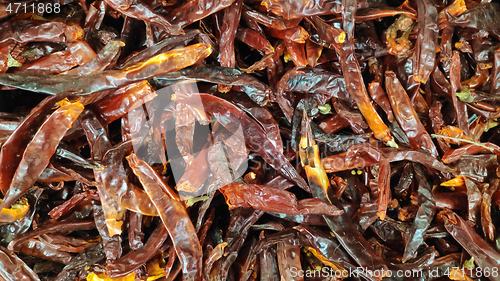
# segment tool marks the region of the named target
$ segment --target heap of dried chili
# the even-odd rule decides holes
[[[500,254],[500,125],[500,5],[498,1],[460,0],[192,0],[180,1],[134,0],[61,1],[5,1],[0,4],[0,280],[85,280],[89,281],[160,280],[499,280]]]

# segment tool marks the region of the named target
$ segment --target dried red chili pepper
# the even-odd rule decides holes
[[[471,226],[467,225],[465,221],[455,213],[449,210],[443,212],[443,217],[445,221],[445,226],[447,230],[464,248],[474,259],[474,260],[481,268],[495,268],[500,260],[500,255],[484,240],[473,230]]]
[[[334,205],[329,205],[322,201],[314,198],[310,199],[304,199],[297,201],[293,194],[283,190],[271,188],[265,186],[241,184],[235,184],[237,183],[223,186],[219,189],[226,198],[227,203],[230,209],[242,207],[252,207],[256,209],[270,212],[281,213],[292,215],[322,214],[332,216],[340,215],[344,211],[337,209]]]
[[[156,173],[147,163],[140,159],[134,154],[127,157],[129,164],[143,185],[148,195],[157,209],[160,216],[172,240],[177,253],[181,260],[183,275],[186,280],[198,280],[202,274],[202,256],[201,247],[197,238],[195,230],[184,207],[175,192],[165,185]],[[172,216],[175,220],[171,220]]]
[[[352,0],[342,2],[344,8],[342,22],[343,20],[343,27],[345,32],[344,36],[346,41],[339,54],[347,90],[353,98],[368,124],[374,133],[374,137],[394,147],[395,144],[389,130],[373,107],[369,100],[368,94],[362,78],[360,66],[354,54],[354,20],[356,12],[357,1]],[[343,43],[343,39],[338,42]]]
[[[386,76],[385,83],[391,105],[394,111],[396,119],[398,122],[401,128],[405,133],[409,139],[411,148],[416,149],[416,150],[422,148],[434,156],[439,155],[430,136],[426,131],[411,104],[411,102],[403,87],[397,78],[394,72],[389,71],[384,75]]]
[[[83,105],[78,102],[74,103],[62,103],[58,109],[47,118],[26,148],[11,181],[10,186],[6,191],[3,201],[0,204],[0,209],[9,207],[26,192],[28,191],[48,164],[51,156],[55,153],[58,144],[66,132],[83,110]],[[44,154],[40,155],[41,150]]]
[[[419,28],[415,51],[417,56],[416,65],[414,73],[415,82],[426,83],[435,67],[436,59],[436,51],[438,39],[438,34],[439,32],[437,23],[438,17],[438,12],[433,1],[423,0],[425,1],[418,1],[417,5]]]
[[[56,94],[64,92],[76,92],[83,95],[105,90],[113,89],[146,79],[168,72],[177,70],[196,63],[205,58],[210,54],[212,50],[209,44],[200,43],[183,48],[173,50],[157,55],[142,63],[138,63],[123,70],[111,70],[82,77],[78,76],[40,76],[30,75],[0,74],[0,84],[27,90],[34,90],[37,92],[49,94]]]

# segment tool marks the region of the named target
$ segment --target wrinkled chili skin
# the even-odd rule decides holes
[[[395,72],[389,71],[385,73],[386,78],[385,83],[391,105],[394,111],[396,119],[398,122],[401,128],[406,134],[410,141],[410,145],[412,148],[417,150],[422,148],[434,156],[438,155],[436,148],[430,136],[422,124],[415,110],[414,110],[410,100],[403,87],[397,78]]]
[[[300,1],[296,2],[290,0],[286,0],[274,1],[267,0],[263,2],[268,11],[281,16],[287,19],[292,19],[316,15],[321,15],[337,13],[341,13],[342,6],[341,1],[320,1],[316,0],[308,3],[304,1]]]
[[[439,32],[437,22],[438,13],[437,8],[433,5],[434,1],[429,0],[417,1],[418,17],[418,21],[420,26],[416,44],[416,50],[417,58],[416,62],[415,81],[423,83],[426,83],[435,67],[436,61],[436,48],[438,45],[438,36]]]
[[[358,62],[354,54],[354,17],[355,17],[357,1],[350,0],[348,1],[344,0],[342,3],[344,7],[343,18],[343,27],[346,34],[346,42],[342,47],[340,54],[340,60],[347,90],[353,98],[368,124],[374,133],[375,137],[387,143],[393,140],[389,130],[373,107],[369,100],[368,94],[361,74],[361,70]]]
[[[263,52],[266,54],[271,54],[274,50],[274,49],[270,42],[261,34],[251,29],[245,28],[238,28],[237,34],[236,35],[236,39],[237,39],[243,42],[251,47]]]
[[[0,246],[0,259],[1,267],[0,276],[5,280],[40,280],[36,273],[30,268],[20,259],[13,253],[4,247]]]
[[[340,201],[335,198],[328,197],[328,190],[330,187],[325,170],[320,161],[319,156],[318,148],[313,138],[309,119],[305,113],[302,121],[302,134],[300,144],[300,155],[301,163],[305,169],[306,173],[313,197],[317,198],[336,206],[340,209],[341,207]],[[387,266],[382,259],[371,247],[354,225],[347,223],[349,215],[345,213],[336,218],[335,220],[328,216],[323,216],[330,229],[338,239],[348,253],[358,264],[378,270],[386,270]],[[373,277],[370,279],[379,280],[383,277]],[[389,184],[380,180],[380,185]],[[385,215],[381,215],[381,219]]]
[[[63,96],[56,96],[47,98],[35,108],[30,113],[17,128],[7,141],[2,145],[2,149],[0,152],[0,172],[0,181],[2,194],[5,194],[9,188],[11,182],[18,165],[22,158],[22,154],[29,142],[31,138],[36,132],[38,128],[52,112],[51,109],[55,104],[55,103],[64,98],[64,94]]]
[[[124,42],[117,40],[110,40],[98,54],[91,61],[84,64],[78,67],[65,72],[63,74],[70,75],[86,75],[104,70],[113,67],[116,63],[121,53],[121,47],[123,47]]]
[[[201,267],[202,258],[201,247],[197,238],[194,227],[187,214],[185,208],[179,200],[178,196],[174,192],[162,182],[152,168],[145,162],[133,154],[126,158],[134,172],[139,178],[143,184],[143,186],[158,210],[166,229],[169,233],[178,254],[181,259],[183,275],[186,280],[197,280],[201,277],[202,271]],[[175,218],[175,222],[168,217],[166,216],[171,216]]]
[[[121,13],[125,15],[130,17],[139,19],[158,26],[165,30],[168,33],[174,35],[182,34],[183,32],[180,26],[173,25],[170,23],[163,17],[154,13],[149,7],[141,3],[132,3],[127,1],[113,0],[106,0],[105,2],[112,7]]]
[[[461,65],[458,50],[453,52],[452,60],[450,68],[450,75],[451,93],[452,99],[456,114],[457,123],[459,128],[463,130],[467,135],[469,131],[468,117],[466,104],[463,101],[459,100],[455,94],[461,90],[460,77],[461,77],[460,72]]]
[[[436,203],[430,185],[425,177],[423,168],[418,164],[414,164],[415,175],[419,182],[418,193],[418,200],[420,205],[410,231],[409,240],[408,238],[403,256],[403,261],[406,261],[416,256],[418,247],[423,243],[426,231],[429,227],[436,211]]]
[[[298,201],[293,195],[286,191],[278,189],[268,188],[264,186],[239,184],[230,184],[224,186],[219,189],[224,195],[231,209],[239,207],[252,207],[261,210],[271,212],[278,212],[290,215],[309,214],[324,214],[332,216],[339,215],[343,212],[334,206],[330,206],[321,200],[309,199],[305,199]],[[286,205],[282,202],[287,202]]]
[[[172,24],[178,25],[182,27],[186,26],[207,16],[213,14],[222,9],[228,7],[233,4],[235,0],[198,0],[194,1],[191,1],[173,10],[169,13],[167,17],[172,20]]]
[[[77,76],[44,76],[28,75],[0,74],[0,84],[26,90],[36,90],[38,92],[49,94],[56,94],[64,92],[76,92],[83,95],[110,89],[114,89],[138,81],[146,79],[168,72],[184,68],[185,64],[190,65],[194,64],[207,57],[212,52],[211,45],[200,43],[180,49],[176,49],[156,56],[144,62],[138,63],[124,70],[109,70],[102,73],[91,74],[83,77]]]
[[[128,274],[144,264],[156,254],[156,253],[168,237],[169,235],[167,230],[163,225],[159,225],[151,234],[147,242],[141,247],[130,252],[126,255],[120,258],[115,260],[111,263],[106,266],[106,271],[110,277],[115,278],[127,275]]]
[[[500,6],[497,2],[487,3],[481,4],[465,12],[461,15],[455,18],[450,21],[452,25],[463,27],[469,27],[485,31],[493,35],[498,38],[500,37],[500,30],[498,26],[495,21],[500,14]]]
[[[207,67],[191,68],[169,73],[167,74],[156,76],[153,80],[161,85],[166,86],[170,85],[178,81],[189,80],[203,81],[211,83],[240,86],[244,92],[258,104],[263,106],[268,100],[268,96],[272,93],[269,87],[254,77],[236,69],[226,68],[213,66]]]
[[[234,42],[236,35],[242,11],[243,4],[243,0],[235,0],[229,8],[224,11],[224,15],[221,30],[221,37],[219,41],[220,51],[220,57],[219,59],[221,66],[234,68],[235,64],[235,49]],[[225,86],[220,86],[218,90],[224,91],[228,91],[230,87]]]
[[[500,90],[500,50],[497,49],[494,54],[494,63],[493,67],[494,67],[491,74],[491,78],[490,93],[495,94],[497,94]]]
[[[445,226],[447,230],[464,248],[471,256],[475,258],[475,262],[480,266],[484,268],[491,266],[492,268],[498,265],[500,259],[500,255],[464,221],[461,217],[449,210],[445,214]]]
[[[13,177],[10,187],[6,192],[3,200],[0,204],[0,209],[7,208],[26,192],[33,185],[37,178],[43,171],[48,164],[51,156],[55,153],[58,143],[73,123],[83,110],[83,106],[80,102],[63,106],[58,109],[48,117],[31,141],[27,146],[22,158]],[[44,155],[39,155],[39,151],[44,151]]]

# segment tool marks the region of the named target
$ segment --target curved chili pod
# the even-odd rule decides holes
[[[482,268],[496,268],[500,262],[500,254],[494,249],[470,226],[458,215],[450,210],[444,210],[443,217],[445,220],[445,224],[446,229],[464,248],[474,259],[475,262]],[[492,280],[499,280],[499,277],[492,277]]]
[[[98,73],[88,75],[83,77],[71,75],[56,76],[34,75],[0,74],[0,85],[10,86],[20,89],[53,95],[64,92],[75,92],[81,95],[86,95],[97,92],[117,88],[172,71],[178,70],[197,63],[210,55],[212,51],[211,45],[200,43],[181,48],[172,50],[155,56],[144,62],[138,63],[123,70],[109,70]]]
[[[374,81],[374,82],[369,83],[368,91],[371,97],[384,111],[387,115],[387,118],[389,122],[393,122],[394,121],[394,117],[387,94],[386,93],[383,89],[380,82],[378,82]]]
[[[414,170],[419,183],[418,194],[419,207],[415,219],[409,232],[409,236],[407,238],[402,260],[403,263],[415,257],[418,249],[424,241],[425,234],[430,225],[436,211],[436,204],[433,193],[432,193],[430,184],[424,174],[423,169],[420,165],[414,163]]]
[[[438,45],[438,39],[439,31],[437,23],[438,13],[437,9],[434,5],[434,1],[430,0],[417,1],[419,31],[416,44],[416,67],[414,70],[414,78],[416,82],[426,83],[435,67],[436,59],[436,49]]]
[[[348,92],[356,103],[360,111],[363,115],[371,130],[373,131],[376,138],[391,146],[397,146],[394,141],[393,137],[391,136],[390,131],[374,108],[370,101],[364,82],[359,64],[354,54],[354,33],[355,17],[357,2],[356,0],[343,0],[342,2],[344,9],[342,16],[343,27],[346,35],[346,43],[343,45],[339,55],[346,86]]]
[[[214,66],[202,67],[190,68],[154,77],[153,81],[163,86],[168,86],[176,83],[180,81],[190,81],[192,80],[227,85],[240,86],[242,89],[253,101],[262,106],[268,102],[268,98],[271,93],[271,89],[265,84],[254,77],[242,71],[231,68],[227,68]]]
[[[26,148],[16,170],[9,188],[5,194],[4,200],[0,204],[0,209],[8,208],[27,191],[32,187],[38,177],[49,163],[52,156],[55,152],[60,141],[64,136],[67,131],[83,110],[83,105],[78,102],[74,103],[70,103],[61,106],[47,118]]]
[[[297,200],[293,193],[283,190],[260,185],[233,183],[219,188],[221,192],[226,198],[227,203],[230,209],[242,207],[252,207],[256,209],[269,212],[281,213],[291,215],[296,215],[321,214],[331,216],[341,215],[344,212],[332,205],[328,204],[321,200],[316,198]]]
[[[156,207],[165,227],[169,233],[177,253],[181,260],[183,276],[183,280],[200,280],[202,275],[202,251],[193,225],[187,213],[185,208],[174,191],[169,187],[163,183],[161,179],[151,167],[145,162],[139,159],[135,154],[131,154],[126,158],[136,177],[137,176]]]
[[[349,150],[359,150],[355,157],[350,163],[346,159],[347,153],[342,153],[326,157],[322,159],[322,163],[328,173],[335,172],[369,166],[377,163],[377,161],[370,155],[363,153],[364,149],[363,144],[352,146]],[[440,171],[447,173],[452,173],[453,169],[450,168],[431,155],[425,152],[412,150],[400,150],[389,148],[380,149],[387,159],[388,158],[390,162],[406,160],[416,162]]]
[[[494,224],[492,220],[491,212],[492,204],[491,206],[493,194],[497,191],[500,183],[499,179],[495,179],[489,184],[484,185],[484,188],[482,197],[481,208],[481,223],[483,230],[485,238],[490,241],[494,241],[496,234],[496,229]]]
[[[396,118],[401,128],[407,136],[410,142],[411,147],[416,150],[422,148],[429,152],[431,154],[436,157],[438,154],[435,146],[425,128],[418,117],[416,112],[412,105],[410,100],[403,87],[397,78],[395,73],[391,71],[387,71],[385,74],[386,77],[385,82],[387,93]]]
[[[96,106],[100,116],[105,124],[109,124],[134,109],[154,99],[157,95],[148,82],[143,80],[138,82],[133,83],[118,89],[104,98],[97,102]]]
[[[179,26],[174,24],[174,25],[169,22],[163,17],[157,14],[146,5],[142,3],[123,0],[106,0],[104,1],[114,9],[127,16],[130,17],[142,20],[148,23],[156,25],[162,28],[166,32],[171,35],[183,34],[182,28]]]
[[[143,246],[138,249],[131,251],[126,255],[114,261],[106,266],[106,272],[109,277],[114,278],[125,276],[134,271],[141,266],[142,266],[155,255],[160,248],[167,239],[170,234],[162,224],[155,228],[151,234],[147,242]]]
[[[4,195],[9,188],[17,168],[22,158],[23,152],[37,131],[39,126],[41,126],[45,120],[52,112],[52,107],[59,101],[64,98],[65,95],[57,95],[59,96],[48,97],[36,106],[21,123],[2,146],[0,153],[0,189]]]
[[[261,2],[267,9],[267,11],[275,14],[281,16],[286,19],[292,19],[301,18],[309,16],[319,15],[338,14],[342,12],[342,6],[341,1],[336,0],[332,1],[327,1],[317,0],[311,1],[301,0],[297,1],[293,0],[265,0]]]
[[[494,144],[490,143],[485,143],[480,145],[472,144],[467,144],[455,149],[451,149],[443,155],[442,160],[445,163],[451,163],[459,160],[462,156],[467,155],[473,155],[482,152],[487,152],[489,151],[495,153],[496,155],[500,155],[500,147]]]
[[[189,41],[193,40],[197,36],[201,35],[201,30],[188,30],[185,34],[181,35],[168,37],[154,45],[145,49],[134,55],[126,59],[126,61],[122,63],[118,66],[118,69],[124,69],[140,62],[145,61],[159,54],[169,51],[179,45],[187,45]]]
[[[455,110],[457,123],[459,128],[462,129],[468,136],[469,129],[467,109],[466,105],[463,101],[459,100],[456,94],[458,92],[461,90],[461,66],[459,52],[457,51],[453,51],[452,62],[451,61],[450,72],[451,96]]]
[[[268,34],[273,37],[283,39],[285,39],[285,43],[288,40],[296,43],[300,43],[302,44],[307,42],[305,41],[309,38],[309,34],[303,27],[299,26],[294,27],[283,30],[279,30],[271,28],[266,29]]]
[[[275,29],[282,30],[293,27],[298,25],[302,19],[286,20],[282,19],[281,17],[277,17],[272,15],[262,13],[258,11],[252,9],[248,6],[244,5],[243,10],[243,18],[247,17],[254,20],[256,22],[268,27]]]
[[[245,28],[239,28],[236,35],[236,39],[237,39],[241,41],[251,47],[265,53],[266,55],[274,52],[274,49],[270,42],[260,33],[257,32],[251,29]]]
[[[220,53],[219,60],[221,66],[234,68],[236,63],[235,54],[235,48],[234,43],[239,23],[241,16],[243,4],[243,0],[235,0],[234,3],[224,10],[224,14],[223,21],[221,29],[221,36],[219,42]],[[219,91],[224,92],[229,91],[231,87],[226,85],[219,85]]]
[[[172,23],[184,27],[192,23],[204,18],[221,10],[233,4],[235,0],[193,0],[195,1],[190,1],[179,7],[173,10],[168,14],[168,18],[172,19]]]
[[[110,40],[98,54],[90,61],[80,66],[63,73],[61,74],[70,75],[86,75],[104,70],[114,66],[116,63],[121,53],[121,49],[124,45],[123,41],[115,40]]]
[[[44,234],[59,232],[63,232],[72,231],[94,229],[95,227],[95,220],[70,221],[61,222],[53,220],[49,220],[44,223],[34,230],[27,232],[16,237],[8,244],[8,250],[15,250],[17,245],[37,236]]]

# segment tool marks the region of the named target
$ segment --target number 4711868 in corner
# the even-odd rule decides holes
[[[61,5],[58,3],[34,3],[30,4],[24,3],[18,3],[12,2],[7,5],[6,9],[7,13],[37,13],[41,14],[46,13],[60,13],[61,11]]]

